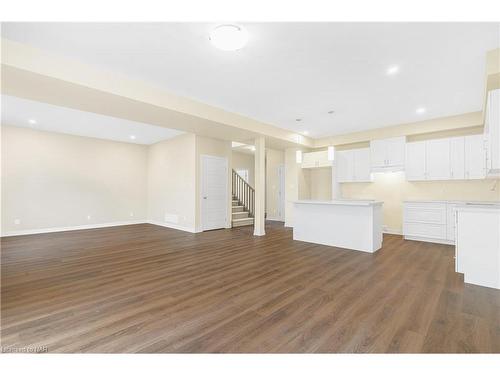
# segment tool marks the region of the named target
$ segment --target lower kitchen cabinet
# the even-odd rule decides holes
[[[405,239],[415,240],[448,244],[454,244],[455,221],[454,216],[454,208],[458,202],[437,202],[431,201],[427,202],[415,201],[404,202],[403,223],[403,234]]]

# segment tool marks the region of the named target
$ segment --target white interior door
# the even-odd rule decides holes
[[[227,193],[228,187],[227,183],[228,179],[228,163],[226,158],[205,155],[201,155],[201,218],[202,230],[210,230],[224,228],[227,226],[228,204],[228,197]]]
[[[279,219],[284,221],[285,217],[285,169],[284,165],[280,165],[278,168],[278,177],[279,181],[278,190],[278,217]]]

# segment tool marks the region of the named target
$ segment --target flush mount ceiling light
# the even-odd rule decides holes
[[[425,113],[426,112],[426,108],[424,107],[420,107],[416,109],[416,114],[419,114],[420,115]]]
[[[233,51],[238,50],[244,47],[248,41],[248,34],[245,29],[240,26],[228,24],[220,25],[216,27],[212,30],[210,34],[209,39],[213,45],[217,48],[221,50],[228,51]]]
[[[32,124],[33,125],[37,123],[38,122],[34,119],[30,119],[28,120],[29,124]]]
[[[400,69],[398,65],[392,65],[386,69],[386,74],[390,76],[398,74]]]
[[[132,140],[135,140],[136,138],[136,136],[135,135],[131,135],[128,137]]]

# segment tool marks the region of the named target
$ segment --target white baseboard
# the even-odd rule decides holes
[[[385,228],[387,229],[383,230],[383,233],[390,234],[398,235],[402,235],[402,234],[401,230],[399,230],[392,228]]]
[[[406,240],[418,241],[425,242],[442,244],[449,245],[455,245],[455,241],[443,239],[438,239],[430,238],[415,236],[409,236],[405,235],[404,238]]]
[[[169,228],[188,232],[193,233],[197,233],[200,232],[195,229],[196,228],[182,226],[177,224],[171,223],[161,222],[157,221],[153,221],[149,220],[151,221],[147,221],[147,223],[160,226]]]
[[[120,226],[126,225],[143,224],[148,222],[145,220],[132,220],[130,221],[123,221],[107,223],[91,224],[74,226],[62,227],[54,227],[37,229],[23,230],[12,231],[6,232],[1,234],[1,237],[5,237],[36,234],[49,233],[69,231],[91,229]]]
[[[267,217],[266,220],[271,221],[275,221],[284,222],[284,219],[271,217]]]

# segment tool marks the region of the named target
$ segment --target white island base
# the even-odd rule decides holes
[[[324,201],[302,200],[294,202],[294,212],[293,239],[308,242],[367,252],[373,253],[382,247],[382,202],[378,201],[344,200]]]

